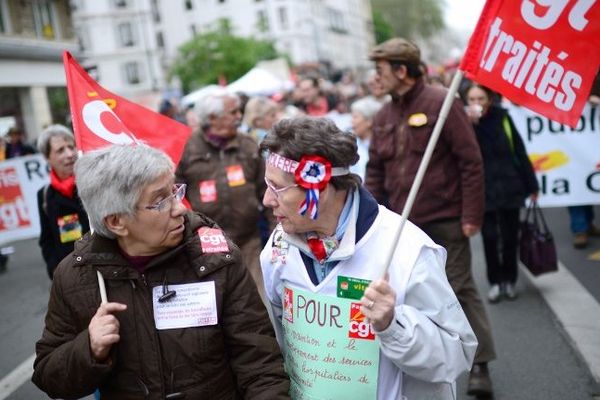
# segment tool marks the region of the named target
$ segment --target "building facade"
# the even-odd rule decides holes
[[[68,0],[0,0],[0,118],[2,122],[2,135],[9,126],[14,125],[24,130],[29,141],[33,141],[45,126],[54,122],[65,123],[65,118],[68,113],[68,106],[66,102],[65,77],[62,61],[62,51],[67,50],[72,52],[77,50]]]
[[[229,19],[235,35],[272,40],[279,51],[287,54],[294,64],[322,62],[339,69],[360,69],[370,66],[367,56],[368,51],[374,44],[374,39],[370,0],[71,0],[75,28],[80,41],[84,65],[95,67],[99,81],[108,89],[128,98],[148,105],[152,95],[177,95],[177,82],[169,79],[168,71],[177,55],[177,48],[195,36],[212,28],[219,19]]]

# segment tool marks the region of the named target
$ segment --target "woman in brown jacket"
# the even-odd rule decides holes
[[[79,192],[95,232],[76,243],[74,252],[61,263],[55,273],[43,335],[36,347],[33,382],[51,397],[80,398],[99,388],[103,399],[288,399],[289,382],[283,370],[282,360],[267,313],[240,256],[239,250],[212,221],[200,214],[187,212],[181,203],[186,185],[174,185],[173,164],[164,153],[143,145],[116,146],[83,155],[75,167]],[[108,302],[102,302],[97,272],[104,278]]]

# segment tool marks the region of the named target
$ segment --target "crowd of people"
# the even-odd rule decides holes
[[[52,397],[79,398],[97,390],[101,399],[159,399],[208,398],[259,399],[345,398],[394,399],[456,399],[456,378],[469,370],[467,393],[479,399],[492,398],[494,392],[488,364],[496,358],[491,325],[473,278],[469,238],[481,231],[489,283],[488,302],[516,299],[519,212],[528,197],[535,202],[540,188],[516,126],[491,90],[469,81],[462,85],[462,98],[454,99],[424,180],[399,242],[392,242],[405,204],[446,93],[446,78],[431,77],[414,42],[395,37],[374,47],[369,55],[375,66],[358,85],[348,73],[335,84],[315,75],[301,76],[293,92],[268,98],[222,93],[206,96],[183,113],[171,99],[162,101],[159,112],[189,125],[193,131],[177,166],[161,151],[142,144],[106,147],[77,157],[72,131],[61,125],[48,126],[36,144],[50,166],[50,183],[38,191],[42,252],[52,284],[44,331],[36,346],[33,382]],[[572,221],[586,236],[600,234],[588,209],[572,209]],[[6,156],[24,155],[35,150],[12,130]],[[349,357],[335,361],[336,339]],[[335,380],[345,382],[333,393],[328,393]],[[574,246],[583,247],[576,235]]]

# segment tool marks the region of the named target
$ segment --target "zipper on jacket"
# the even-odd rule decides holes
[[[152,329],[154,338],[154,348],[158,358],[157,364],[158,366],[158,372],[161,395],[166,396],[166,390],[165,383],[163,379],[163,364],[162,347],[160,343],[160,339],[155,325]],[[152,290],[149,286],[146,277],[144,273],[140,273],[140,277],[143,284],[143,290],[141,294],[141,301],[146,302],[149,297],[150,301],[150,309],[152,314],[154,305],[153,302],[153,295]],[[140,343],[138,331],[138,324],[135,325],[137,343]],[[138,353],[141,362],[143,360],[143,356],[144,351],[140,348]],[[137,311],[135,308],[136,301],[135,300],[137,297],[134,292],[134,312],[137,316]],[[154,321],[154,316],[150,314],[150,321]],[[137,288],[134,283],[133,287],[137,293]],[[147,389],[146,385],[143,386]],[[146,377],[146,374],[142,375]]]

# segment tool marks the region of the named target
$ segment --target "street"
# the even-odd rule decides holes
[[[590,400],[600,398],[600,389],[594,381],[586,364],[571,345],[572,341],[551,309],[526,274],[521,273],[517,287],[520,295],[516,301],[509,302],[505,301],[492,305],[486,303],[492,323],[498,357],[490,366],[497,400],[529,400],[533,399],[556,400]],[[30,382],[31,366],[24,365],[20,373],[6,377],[33,354],[36,340],[40,337],[50,285],[36,240],[27,240],[14,243],[15,253],[11,255],[7,271],[0,275],[0,334],[3,339],[0,344],[0,381],[0,400],[34,400],[48,398]],[[545,215],[556,240],[560,260],[598,302],[600,298],[600,262],[587,259],[591,254],[600,251],[600,238],[593,238],[587,250],[576,250],[572,248],[566,208],[545,209]],[[480,235],[472,239],[473,257],[473,270],[481,292],[484,299],[488,288],[485,276],[485,266]],[[466,374],[460,380],[458,386],[458,399],[466,399]],[[600,215],[600,207],[595,207],[596,215]],[[10,388],[11,383],[18,386],[14,389]],[[586,317],[598,319],[598,315]]]

